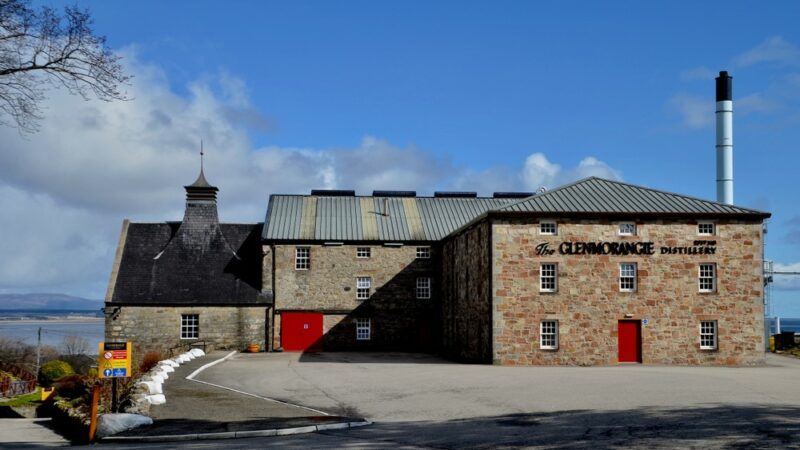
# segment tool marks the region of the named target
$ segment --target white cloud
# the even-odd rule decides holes
[[[696,81],[701,80],[705,81],[715,79],[716,73],[704,66],[683,70],[680,74],[680,79],[683,81]]]
[[[530,154],[522,168],[495,167],[480,171],[465,169],[412,145],[399,146],[369,135],[350,148],[327,148],[253,147],[246,132],[251,128],[263,129],[270,121],[252,105],[244,83],[229,74],[206,76],[191,84],[185,97],[173,93],[164,74],[159,68],[139,63],[134,52],[126,52],[126,61],[135,78],[129,92],[134,100],[126,102],[88,102],[60,91],[50,91],[40,133],[21,137],[16,130],[0,127],[0,231],[0,291],[57,291],[96,298],[103,297],[122,219],[126,217],[141,221],[180,220],[183,209],[183,186],[192,182],[197,175],[199,142],[203,138],[206,151],[206,176],[219,187],[220,215],[223,221],[262,221],[269,193],[302,193],[314,188],[350,188],[366,194],[374,189],[413,189],[425,194],[437,189],[466,188],[486,193],[496,190],[535,189],[542,185],[550,187],[592,174],[619,179],[620,174],[592,156],[583,160],[575,167],[564,169],[541,153]]]
[[[562,172],[560,165],[551,163],[543,153],[535,153],[527,157],[524,165],[522,177],[525,186],[529,188],[537,189],[541,187],[551,186],[556,177]]]
[[[669,109],[679,114],[683,125],[689,128],[696,129],[707,127],[713,123],[714,117],[714,104],[710,99],[687,94],[678,94],[669,99],[668,104]]]
[[[778,36],[773,36],[763,42],[755,47],[741,54],[734,58],[733,62],[736,67],[746,67],[764,63],[770,63],[780,65],[796,65],[800,64],[800,48]]]
[[[780,290],[800,290],[800,276],[796,275],[774,275],[774,288]],[[773,270],[777,272],[800,272],[800,263],[794,263],[784,264],[775,262],[773,268]]]
[[[751,113],[770,113],[775,111],[779,108],[779,104],[775,101],[766,97],[760,93],[755,93],[743,97],[735,101],[735,107],[736,111],[746,114]]]

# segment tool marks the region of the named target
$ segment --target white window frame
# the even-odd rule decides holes
[[[418,277],[416,280],[416,299],[431,299],[432,281],[431,277]]]
[[[718,346],[718,321],[714,320],[702,320],[699,325],[700,341],[700,350],[717,350]]]
[[[545,319],[540,322],[540,340],[539,338],[540,349],[545,350],[557,350],[559,343],[559,325],[557,320],[549,319]]]
[[[356,256],[359,259],[366,259],[371,258],[371,247],[357,247]]]
[[[361,341],[366,341],[371,340],[371,318],[356,318],[356,340]]]
[[[309,270],[310,268],[311,254],[310,247],[304,246],[295,247],[295,270]]]
[[[698,266],[698,288],[700,293],[711,293],[716,292],[717,284],[717,270],[715,263],[700,263]],[[709,279],[712,286],[710,288],[706,286]],[[709,275],[708,268],[710,268],[710,277]],[[705,283],[706,287],[703,287]]]
[[[371,293],[372,281],[371,277],[356,277],[356,300],[366,300],[370,298]]]
[[[416,247],[416,258],[419,259],[430,259],[431,255],[431,247],[429,246],[422,246],[420,247]]]
[[[637,234],[637,227],[635,222],[627,221],[625,222],[619,222],[618,225],[618,235],[623,236],[636,236]],[[623,227],[629,225],[632,227],[632,231],[625,231],[624,232]]]
[[[552,220],[543,220],[539,222],[539,234],[542,235],[554,236],[558,234],[558,226],[556,221]],[[551,225],[553,229],[549,229]]]
[[[698,222],[697,228],[697,232],[698,236],[715,236],[716,234],[716,225],[714,222],[708,221],[700,221],[702,222]],[[708,226],[712,227],[710,232],[705,232],[701,231],[701,226]]]
[[[181,314],[180,323],[180,340],[192,340],[199,339],[200,332],[199,319],[199,314],[193,314]]]
[[[539,273],[540,283],[539,287],[540,292],[557,292],[558,286],[558,263],[540,263]],[[552,279],[553,283],[553,288],[544,288],[545,280],[550,280],[548,279]],[[552,274],[550,274],[549,268],[546,276],[545,271],[545,266],[553,266],[552,269]]]
[[[623,262],[619,264],[619,288],[620,292],[636,292],[638,285],[638,264],[635,262]],[[631,279],[632,282],[629,287],[623,286],[623,282],[629,279]],[[631,265],[633,270],[632,274],[627,271],[630,267]]]

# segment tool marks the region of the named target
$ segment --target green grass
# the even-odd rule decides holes
[[[4,401],[0,401],[0,407],[6,406],[9,407],[34,406],[39,405],[41,398],[41,394],[40,389],[42,389],[38,387],[34,392],[27,394],[20,395]]]

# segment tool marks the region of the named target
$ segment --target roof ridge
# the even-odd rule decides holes
[[[468,197],[437,197],[433,195],[419,195],[412,197],[377,196],[369,195],[339,196],[318,195],[302,194],[280,194],[274,193],[269,195],[270,198],[275,197],[304,197],[327,198],[379,198],[381,199],[385,198],[392,199],[404,198],[425,199],[440,199],[444,200],[463,199],[471,200],[480,199],[489,199],[508,200],[512,198],[504,197],[484,196]]]
[[[596,176],[589,176],[537,195],[531,196],[514,203],[509,204],[493,211],[507,211],[512,210],[514,206],[528,201],[533,198],[541,198],[568,188],[583,184],[590,181],[595,180],[606,183],[626,186],[642,190],[681,198],[693,201],[697,201],[715,205],[725,208],[735,208],[745,212],[756,214],[768,214],[767,212],[751,208],[744,207],[733,204],[729,205],[715,201],[679,193],[649,187],[623,181],[609,179]]]

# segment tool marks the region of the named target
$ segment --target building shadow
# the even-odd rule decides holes
[[[435,259],[417,259],[408,264],[387,282],[372,292],[369,299],[363,300],[359,305],[326,331],[299,359],[302,362],[347,362],[364,361],[355,353],[343,354],[338,352],[384,352],[386,357],[376,358],[371,362],[396,363],[441,363],[441,360],[432,360],[420,354],[438,354],[440,350],[441,307],[439,290],[436,282],[440,274],[435,271],[436,263]],[[416,299],[416,281],[418,277],[429,277],[433,280],[429,299]],[[357,319],[370,319],[370,339],[357,339]],[[334,352],[327,357],[320,357],[320,352]],[[356,295],[354,288],[351,295]]]
[[[262,281],[262,271],[261,226],[256,226],[251,229],[239,247],[235,249],[236,255],[230,259],[223,269],[223,273],[231,274],[254,290],[261,291]],[[228,228],[224,223],[221,227]]]
[[[800,448],[800,407],[768,405],[729,405],[719,404],[690,408],[639,408],[621,411],[580,410],[518,414],[456,420],[413,422],[377,422],[371,426],[339,432],[325,432],[329,435],[342,436],[341,440],[327,442],[341,448],[359,448],[380,446],[426,448],[473,448],[477,449],[530,447],[559,449],[566,448]],[[308,448],[312,436],[273,443],[283,448]]]

